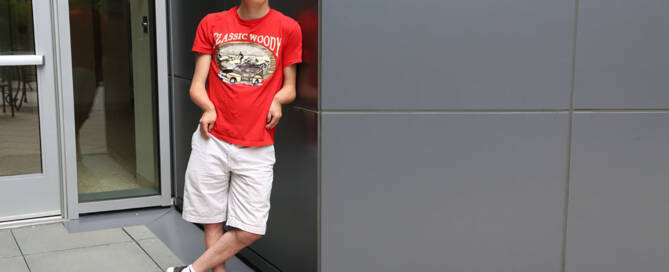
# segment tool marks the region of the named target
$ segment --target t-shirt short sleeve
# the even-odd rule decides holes
[[[212,54],[213,48],[212,35],[209,33],[210,31],[208,20],[208,16],[205,16],[200,22],[197,28],[195,37],[192,49],[193,52],[209,54]]]
[[[282,66],[285,67],[289,66],[293,64],[302,62],[302,36],[301,29],[299,25],[296,21],[291,20],[284,31],[286,31],[285,40],[284,39],[285,47],[281,50],[283,50],[282,57]]]

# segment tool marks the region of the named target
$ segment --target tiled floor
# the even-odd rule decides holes
[[[153,208],[149,209],[144,209],[124,211],[109,213],[103,213],[83,216],[78,220],[74,220],[64,223],[65,227],[72,233],[106,229],[137,225],[144,225],[181,260],[186,263],[192,263],[205,249],[203,231],[195,225],[185,221],[181,218],[181,214],[173,208]],[[229,272],[251,272],[254,271],[238,259],[239,258],[234,257],[225,262]]]
[[[40,225],[4,230],[0,230],[0,266],[5,271],[29,271],[33,272],[50,271],[56,272],[77,271],[164,271],[167,267],[182,264],[180,259],[146,227],[142,225],[75,233],[69,233],[62,223]]]
[[[115,271],[133,272],[164,271],[165,267],[192,262],[204,251],[203,232],[196,226],[181,219],[180,213],[172,208],[155,208],[89,215],[64,223],[56,223],[0,230],[0,267],[3,271],[24,272],[65,272],[94,271],[98,272]],[[253,271],[238,259],[234,257],[227,262],[228,271]]]

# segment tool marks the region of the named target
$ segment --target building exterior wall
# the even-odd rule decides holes
[[[665,254],[669,249],[669,203],[666,195],[669,184],[669,80],[669,55],[666,50],[669,46],[669,22],[666,17],[669,7],[665,2],[648,0],[630,2],[626,1],[580,0],[576,45],[574,108],[572,131],[570,196],[566,248],[566,272],[587,272],[661,271],[669,264]]]
[[[668,58],[667,6],[658,1],[551,0],[409,1],[387,0],[326,0],[312,1],[271,2],[274,7],[297,19],[303,28],[306,60],[299,68],[298,101],[284,108],[284,116],[277,132],[277,166],[267,235],[249,249],[275,268],[286,271],[621,271],[657,271],[667,266],[669,204],[665,198],[669,173],[669,131]],[[177,203],[183,191],[183,176],[189,152],[189,138],[201,113],[187,96],[194,62],[190,48],[196,25],[204,14],[230,7],[238,1],[171,1],[170,6],[173,166]]]
[[[275,140],[277,161],[275,167],[274,183],[271,198],[272,205],[266,235],[240,254],[244,258],[261,271],[317,271],[317,144],[318,114],[317,110],[318,86],[318,0],[302,0],[300,1],[272,1],[270,6],[299,21],[303,33],[303,62],[298,67],[298,96],[295,102],[283,107],[283,116],[277,129]],[[205,14],[228,9],[240,1],[170,1],[171,68],[170,75],[171,82],[172,116],[173,131],[172,138],[174,189],[178,208],[182,205],[184,174],[190,152],[190,138],[197,125],[201,112],[191,101],[188,93],[193,72],[195,55],[190,51],[198,23]]]
[[[189,91],[194,69],[195,55],[191,51],[196,29],[201,19],[208,13],[223,10],[226,1],[168,1],[168,21],[170,64],[169,70],[172,138],[172,149],[173,165],[172,170],[174,185],[174,191],[178,207],[182,205],[184,175],[190,151],[190,139],[197,126],[202,111],[190,100]]]
[[[666,193],[669,180],[668,131],[669,113],[668,76],[669,68],[667,7],[660,1],[549,0],[413,1],[379,0],[322,0],[321,177],[320,271],[642,271],[658,271],[667,266],[669,227]]]

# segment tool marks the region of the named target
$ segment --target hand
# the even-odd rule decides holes
[[[267,123],[266,127],[267,129],[271,129],[275,127],[278,123],[282,115],[281,110],[281,104],[275,97],[272,101],[267,117],[266,123]]]
[[[213,127],[215,123],[217,116],[215,110],[208,110],[210,111],[205,111],[202,115],[201,119],[199,121],[200,126],[200,130],[202,134],[203,137],[207,139],[209,138],[209,134],[208,133]]]

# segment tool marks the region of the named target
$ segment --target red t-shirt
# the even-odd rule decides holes
[[[235,7],[228,10],[208,14],[200,21],[192,49],[193,52],[212,54],[212,60],[208,76],[207,93],[216,110],[217,118],[214,127],[210,132],[213,136],[230,143],[246,146],[260,146],[273,144],[276,127],[269,129],[265,128],[267,115],[273,98],[283,85],[283,68],[302,61],[302,36],[299,24],[291,18],[273,9],[261,18],[250,20],[240,18]]]

